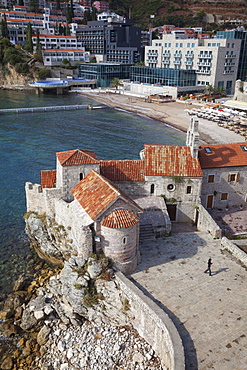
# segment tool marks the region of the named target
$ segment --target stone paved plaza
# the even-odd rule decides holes
[[[146,242],[141,246],[142,262],[131,276],[131,280],[166,311],[175,324],[182,339],[185,348],[186,364],[186,369],[195,370],[242,370],[247,369],[247,287],[246,283],[247,271],[238,261],[227,252],[222,250],[219,240],[214,240],[209,233],[195,232],[187,233],[177,233],[169,237],[157,239],[157,242]],[[207,261],[210,256],[213,260],[212,273],[211,277],[203,272],[207,267]]]

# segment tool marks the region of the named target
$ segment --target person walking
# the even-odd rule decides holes
[[[209,258],[208,261],[208,268],[203,272],[205,273],[209,272],[209,276],[213,275],[212,274],[211,270],[211,266],[213,263],[211,258]]]

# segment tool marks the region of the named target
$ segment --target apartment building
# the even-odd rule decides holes
[[[196,86],[204,86],[211,85],[217,88],[221,86],[225,89],[228,94],[233,94],[238,71],[239,58],[240,54],[241,40],[230,38],[189,38],[187,34],[177,34],[178,33],[164,34],[162,39],[153,40],[151,46],[145,48],[145,65],[149,67],[177,70],[194,70],[196,74]]]
[[[76,37],[74,36],[68,36],[52,35],[48,35],[40,34],[39,39],[40,37],[40,42],[43,50],[50,49],[82,49],[84,50],[82,43],[77,41]],[[37,39],[36,35],[33,35],[32,38],[34,47],[34,51],[36,49],[36,45]]]
[[[72,65],[76,65],[78,63],[82,63],[89,62],[90,60],[90,54],[89,52],[85,52],[84,48],[80,49],[47,49],[43,50],[43,57],[44,65],[47,66],[51,66],[58,65],[62,64],[64,60],[67,60],[68,64]]]
[[[125,19],[123,20],[117,17],[110,16],[105,20],[87,22],[87,27],[78,27],[76,34],[78,40],[85,46],[85,50],[90,51],[90,53],[95,55],[97,62],[110,62],[128,64],[134,64],[141,61],[144,49],[141,45],[142,35],[142,30],[138,27],[133,27],[130,21]]]

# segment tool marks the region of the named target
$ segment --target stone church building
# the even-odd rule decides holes
[[[106,256],[110,257],[121,271],[128,274],[134,271],[140,259],[139,242],[140,228],[148,224],[156,236],[170,234],[172,222],[192,222],[203,225],[207,208],[242,205],[247,201],[246,191],[247,149],[245,144],[234,144],[199,146],[198,121],[193,116],[187,135],[186,145],[145,145],[140,154],[140,159],[132,160],[99,160],[93,151],[77,149],[56,153],[56,170],[41,171],[41,185],[26,183],[27,211],[44,214],[66,230],[70,252],[87,259],[93,253],[102,249]]]

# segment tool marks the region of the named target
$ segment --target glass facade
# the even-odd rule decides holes
[[[128,65],[100,63],[83,63],[78,65],[79,74],[79,78],[88,79],[96,79],[99,87],[106,87],[110,86],[111,81],[115,78],[124,79],[129,79],[129,70],[130,66]]]
[[[230,30],[228,31],[218,31],[216,35],[217,38],[238,39],[242,40],[241,44],[238,69],[237,75],[237,79],[239,79],[243,81],[247,81],[247,32],[244,30]]]
[[[194,70],[171,69],[161,68],[157,68],[140,66],[130,66],[130,80],[134,82],[159,85],[184,87],[196,86],[196,74]]]

